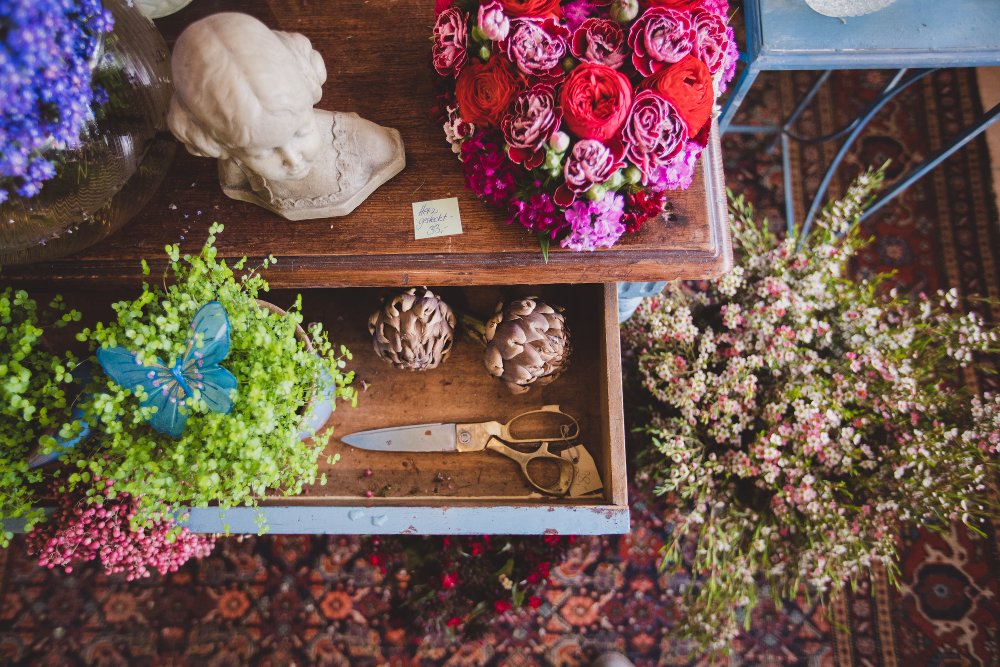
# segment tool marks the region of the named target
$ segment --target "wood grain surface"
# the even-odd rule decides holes
[[[430,33],[433,22],[433,0],[379,1],[201,0],[157,23],[171,45],[184,26],[208,14],[228,10],[249,12],[274,28],[304,33],[324,56],[329,74],[319,108],[355,112],[372,121],[399,129],[406,147],[407,167],[347,217],[290,222],[253,205],[228,199],[219,189],[215,160],[194,157],[180,149],[159,192],[128,226],[92,248],[62,260],[4,269],[4,282],[32,285],[85,284],[106,287],[141,281],[139,259],[162,260],[164,244],[179,242],[185,251],[196,249],[205,239],[210,222],[218,220],[227,226],[219,242],[220,254],[227,257],[275,255],[279,260],[269,278],[275,287],[329,287],[427,284],[448,285],[633,281],[710,278],[729,270],[731,260],[719,142],[714,132],[691,189],[672,194],[673,217],[649,222],[640,233],[626,236],[615,248],[586,254],[554,249],[547,265],[542,259],[534,236],[507,224],[501,211],[486,206],[465,190],[460,166],[429,110],[436,102],[436,77],[430,65]],[[463,235],[414,241],[411,202],[458,197],[464,231]]]

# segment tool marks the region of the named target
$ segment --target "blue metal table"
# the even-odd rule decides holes
[[[746,29],[746,49],[740,59],[747,65],[735,83],[718,122],[722,132],[776,133],[782,146],[786,199],[786,219],[791,230],[795,216],[787,158],[790,139],[802,139],[791,130],[802,111],[808,106],[834,69],[901,69],[886,86],[881,94],[856,121],[825,137],[808,139],[815,142],[844,138],[844,142],[827,171],[803,224],[803,235],[808,232],[838,165],[869,120],[893,97],[937,68],[992,66],[1000,65],[1000,0],[898,0],[888,8],[866,16],[838,19],[820,15],[800,0],[743,0]],[[824,71],[793,112],[778,126],[733,126],[732,120],[759,73],[774,70],[820,70]],[[864,214],[868,217],[1000,118],[1000,103],[880,196]]]

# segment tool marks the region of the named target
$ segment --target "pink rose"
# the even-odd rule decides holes
[[[632,61],[637,70],[644,76],[648,76],[668,65],[681,60],[695,48],[697,35],[690,13],[667,8],[650,8],[632,25],[627,42],[633,52]]]
[[[696,34],[695,54],[707,65],[713,76],[725,65],[727,54],[731,47],[727,25],[722,17],[712,12],[702,9],[698,9],[691,14]]]
[[[554,90],[550,84],[537,84],[531,88],[519,94],[513,104],[509,113],[502,119],[500,127],[509,148],[509,157],[513,162],[524,165],[526,169],[534,169],[544,161],[547,141],[558,129],[561,118],[561,111],[557,106]]]
[[[585,192],[593,185],[603,183],[618,169],[624,165],[622,158],[624,151],[620,141],[609,142],[607,145],[597,140],[587,139],[576,142],[566,159],[564,170],[565,183],[556,190],[554,199],[558,205],[565,207],[571,205],[576,196]]]
[[[581,60],[618,69],[626,60],[626,49],[624,32],[617,22],[604,19],[589,18],[575,32],[570,46],[574,56]]]
[[[433,30],[434,44],[432,48],[433,66],[440,75],[445,76],[454,73],[456,77],[467,60],[467,33],[466,22],[468,17],[456,8],[452,7],[444,10],[438,17]]]
[[[494,41],[503,41],[508,35],[510,27],[510,21],[504,12],[499,0],[494,0],[487,4],[480,5],[478,12],[478,26],[480,30],[487,39]]]
[[[653,90],[643,90],[635,96],[630,114],[623,131],[625,143],[625,155],[641,172],[643,185],[647,184],[654,171],[663,166],[683,148],[688,138],[687,127],[676,107]]]
[[[519,19],[512,21],[509,37],[500,44],[507,56],[524,74],[548,80],[557,80],[565,75],[561,62],[567,51],[568,29],[552,18],[543,20],[531,19]]]

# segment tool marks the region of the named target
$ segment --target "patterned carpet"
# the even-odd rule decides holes
[[[0,555],[0,664],[43,665],[583,665],[609,647],[623,651],[639,665],[704,665],[709,661],[689,655],[666,634],[680,610],[669,593],[671,581],[656,571],[663,527],[657,502],[641,489],[633,489],[633,530],[628,536],[578,539],[558,566],[538,608],[500,618],[481,640],[458,643],[445,632],[423,636],[389,618],[390,576],[371,564],[369,544],[357,538],[271,537],[221,540],[211,556],[172,575],[130,584],[88,566],[65,575],[39,569],[25,554],[22,539]],[[754,612],[750,630],[734,647],[728,665],[1000,666],[1000,559],[996,539],[975,538],[960,530],[944,539],[916,530],[902,536],[903,588],[899,593],[888,591],[884,579],[876,575],[874,588],[842,596],[828,611],[800,600],[780,608],[765,604]],[[1000,297],[1000,275],[993,251],[1000,249],[998,219],[989,182],[986,146],[978,140],[952,158],[872,222],[876,243],[857,268],[860,273],[889,268],[897,270],[899,284],[911,290],[955,285],[963,292]],[[957,70],[937,74],[899,98],[874,123],[831,188],[839,193],[854,170],[892,158],[893,177],[918,162],[979,110],[972,71]],[[777,224],[782,224],[782,180],[776,156],[763,156],[759,137],[727,137],[724,143],[728,183],[736,192],[744,192]],[[797,127],[802,134],[825,134],[856,113],[886,79],[886,73],[838,73]],[[788,73],[761,77],[738,122],[773,122],[810,85],[814,73]],[[795,196],[800,212],[819,179],[830,148],[795,148]]]

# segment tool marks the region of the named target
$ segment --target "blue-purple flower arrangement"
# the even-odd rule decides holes
[[[57,174],[51,151],[78,147],[86,122],[93,117],[93,107],[106,101],[106,93],[94,87],[91,80],[91,60],[95,55],[101,35],[113,29],[113,18],[99,0],[3,0],[0,4],[0,98],[3,102],[0,126],[0,204],[15,193],[24,198],[34,197],[41,190],[42,184]]]

